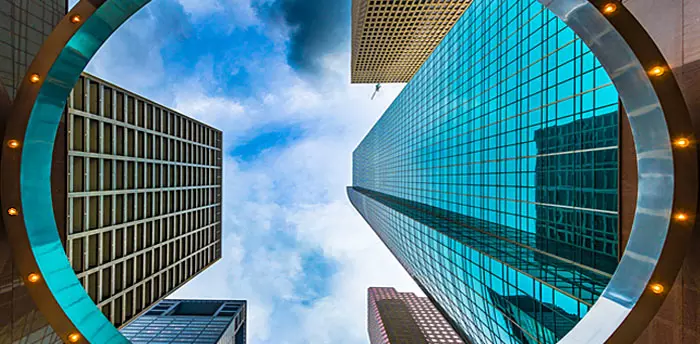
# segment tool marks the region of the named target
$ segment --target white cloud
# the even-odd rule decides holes
[[[183,8],[185,12],[191,15],[196,16],[208,15],[223,9],[222,5],[219,0],[177,0],[178,2]]]
[[[294,298],[294,284],[301,276],[300,258],[299,253],[291,250],[283,251],[272,251],[260,248],[246,246],[245,241],[241,236],[234,234],[229,234],[224,238],[223,259],[209,269],[172,296],[178,298],[211,299],[245,299],[248,303],[248,312],[247,317],[249,338],[251,343],[266,341],[272,337],[275,326],[272,322],[275,309],[274,300]],[[243,263],[246,256],[258,257],[255,263]]]
[[[191,298],[235,298],[248,300],[248,343],[300,344],[319,343],[345,344],[366,343],[366,289],[370,286],[394,286],[401,290],[419,292],[417,286],[349,203],[344,188],[351,183],[352,151],[402,88],[402,85],[385,85],[377,99],[369,100],[375,85],[349,85],[348,52],[324,57],[325,73],[317,80],[311,81],[298,77],[286,63],[284,52],[271,52],[271,56],[236,61],[236,68],[243,68],[251,75],[250,94],[236,94],[220,86],[225,75],[213,72],[221,56],[207,56],[205,52],[191,74],[164,76],[168,63],[159,55],[164,41],[157,41],[142,50],[132,49],[136,42],[147,43],[153,34],[141,31],[156,30],[155,16],[147,13],[127,25],[125,33],[110,41],[90,68],[97,74],[223,130],[227,150],[267,126],[300,126],[304,132],[301,137],[285,146],[267,150],[254,160],[245,162],[226,157],[224,161],[224,237],[223,259],[172,296]],[[325,281],[322,297],[309,303],[300,302],[301,294],[316,294],[308,279],[315,273],[304,266],[304,256],[318,252],[334,266]],[[194,22],[209,12],[249,6],[249,1],[178,0]]]
[[[323,80],[324,87],[320,89],[307,88],[317,100],[305,102],[303,110],[289,106],[288,80],[304,83],[281,73],[264,76],[276,87],[269,87],[270,94],[261,94],[257,100],[236,100],[246,104],[242,120],[234,115],[219,117],[224,120],[215,124],[227,128],[241,120],[253,128],[269,121],[292,123],[304,122],[309,126],[307,136],[291,145],[267,152],[252,162],[242,163],[230,159],[225,162],[224,212],[228,220],[226,230],[240,236],[248,257],[256,258],[243,262],[227,259],[214,269],[206,272],[182,290],[189,296],[196,295],[201,285],[206,285],[211,293],[249,299],[250,343],[366,343],[366,289],[370,286],[394,286],[401,290],[420,292],[411,279],[347,200],[345,187],[351,183],[351,153],[362,137],[401,89],[401,85],[390,85],[383,89],[384,97],[375,101],[368,100],[374,85],[348,85],[340,77],[335,81]],[[335,262],[337,272],[328,278],[329,294],[309,305],[297,305],[286,311],[279,310],[275,303],[281,299],[290,298],[289,286],[300,282],[304,272],[299,270],[298,259],[305,252],[320,250],[325,257]],[[272,240],[281,230],[295,239],[294,246],[273,250],[248,248],[267,240]],[[219,272],[228,274],[227,285],[214,288],[208,277]],[[253,114],[266,113],[266,117],[256,122]],[[295,324],[295,334],[288,333],[290,324]],[[184,111],[199,117],[200,111]],[[268,284],[278,285],[280,289],[269,288]],[[288,264],[276,262],[283,257]]]
[[[211,96],[206,94],[198,85],[195,81],[185,83],[186,87],[180,88],[175,91],[174,108],[180,112],[224,131],[225,135],[246,131],[251,129],[254,125],[252,119],[246,113],[245,107],[238,100],[220,96]]]
[[[285,87],[271,87],[269,95],[261,95],[258,101],[242,100],[246,105],[241,118],[234,114],[210,121],[223,128],[238,127],[230,130],[235,133],[242,128],[254,128],[268,121],[292,123],[304,122],[309,126],[307,136],[291,145],[267,152],[254,161],[243,164],[230,159],[225,162],[225,198],[224,212],[229,219],[226,230],[240,236],[249,260],[243,262],[227,259],[214,270],[206,272],[183,289],[187,296],[195,296],[203,284],[214,294],[219,293],[249,300],[250,343],[353,343],[366,343],[366,289],[370,286],[394,286],[401,290],[421,293],[411,279],[347,200],[345,187],[351,183],[351,153],[366,132],[400,90],[401,85],[390,85],[383,90],[385,96],[375,101],[369,101],[373,85],[348,85],[341,79],[334,82],[326,81],[325,89],[317,90],[311,88],[299,90],[313,92],[312,100],[302,101],[298,108],[289,105],[294,99]],[[297,305],[286,311],[279,310],[275,303],[291,297],[290,286],[299,283],[304,273],[298,264],[300,255],[313,250],[320,250],[325,257],[335,262],[337,271],[328,280],[329,294],[309,305]],[[274,238],[281,230],[295,238],[295,245],[275,250],[250,247]],[[228,273],[227,285],[214,288],[209,276],[219,273]],[[182,104],[190,109],[183,112],[200,117],[217,111],[198,111],[196,106]],[[280,79],[270,81],[276,85],[287,85],[287,76],[277,74]],[[255,123],[254,114],[268,114]],[[208,107],[222,110],[227,107]]]
[[[319,94],[304,84],[300,83],[284,90],[283,91],[286,101],[286,105],[290,113],[313,109],[318,107],[322,100]]]
[[[222,14],[228,16],[231,20],[230,24],[234,27],[248,27],[262,24],[261,23],[253,6],[251,0],[177,0],[187,14],[191,16],[194,21],[198,21],[206,19],[215,14]]]

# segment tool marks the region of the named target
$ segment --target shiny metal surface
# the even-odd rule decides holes
[[[577,343],[630,342],[643,331],[646,325],[661,304],[664,295],[652,295],[648,290],[649,283],[662,283],[668,291],[680,266],[678,255],[683,255],[686,249],[684,240],[692,229],[674,227],[672,215],[675,207],[686,204],[695,211],[695,198],[687,193],[697,193],[697,169],[692,160],[688,168],[694,171],[695,181],[690,179],[688,185],[678,178],[674,164],[683,163],[674,152],[671,143],[673,136],[668,121],[689,121],[685,103],[676,105],[686,109],[677,113],[666,113],[659,90],[664,85],[651,79],[646,70],[650,63],[660,63],[662,59],[658,53],[656,61],[640,61],[639,56],[654,56],[653,52],[635,51],[611,21],[620,18],[608,18],[592,3],[586,0],[538,0],[560,18],[584,40],[607,71],[617,89],[628,115],[634,138],[637,155],[639,185],[637,206],[630,238],[619,265],[606,289],[585,317],[562,339],[561,343]],[[623,7],[615,15],[623,16],[629,15]],[[679,235],[671,236],[672,231],[688,231]],[[641,304],[643,297],[657,299]],[[634,39],[644,39],[645,32]],[[666,250],[676,250],[671,254],[666,254]],[[623,21],[617,25],[626,25]]]
[[[60,239],[53,212],[51,181],[52,152],[57,129],[69,94],[87,64],[100,47],[121,24],[151,0],[118,0],[96,1],[83,0],[63,19],[41,49],[29,69],[29,75],[38,76],[33,78],[26,77],[15,102],[12,116],[8,121],[5,141],[18,138],[22,144],[16,148],[5,146],[2,161],[2,201],[5,209],[12,207],[18,209],[17,216],[5,215],[4,221],[10,232],[15,259],[23,276],[39,273],[41,279],[28,284],[30,293],[57,333],[64,341],[70,338],[78,338],[78,342],[103,343],[129,343],[97,308],[80,283],[71,266]],[[71,21],[74,15],[80,15],[81,21]]]

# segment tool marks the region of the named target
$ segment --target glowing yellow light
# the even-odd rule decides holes
[[[69,342],[73,343],[77,343],[81,339],[81,335],[77,333],[73,333],[68,336],[68,338]]]
[[[685,148],[689,146],[690,144],[690,140],[685,138],[680,138],[675,141],[674,140],[674,145],[681,148]]]
[[[688,215],[687,215],[683,213],[679,213],[675,215],[675,219],[679,221],[684,221],[688,219]]]
[[[76,24],[81,22],[81,20],[82,20],[80,15],[76,15],[72,16],[70,20],[71,20],[72,23]]]
[[[660,294],[664,292],[664,286],[660,284],[656,283],[652,284],[650,286],[651,291],[656,294]]]
[[[15,208],[9,208],[7,211],[9,215],[14,216],[16,216],[18,214],[18,210]]]
[[[14,149],[19,147],[19,141],[12,139],[13,140],[9,140],[7,144],[8,146],[9,147]]]
[[[663,75],[664,73],[665,75],[666,70],[664,67],[660,66],[655,66],[649,70],[649,74],[652,76],[658,77]]]
[[[611,14],[615,12],[617,9],[617,5],[613,3],[609,3],[605,5],[604,5],[602,9],[603,13],[607,14]]]
[[[27,278],[29,282],[34,283],[38,282],[41,278],[39,274],[34,273],[30,273]]]
[[[41,76],[40,78],[39,74],[32,74],[30,77],[30,82],[32,83],[36,83],[40,81],[41,80]]]

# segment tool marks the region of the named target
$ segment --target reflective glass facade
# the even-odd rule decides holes
[[[11,98],[14,98],[16,91],[28,68],[44,41],[52,31],[54,27],[63,17],[67,11],[68,1],[64,0],[0,0],[0,51],[0,80]]]
[[[246,301],[220,300],[164,300],[124,328],[122,332],[133,344],[146,343],[175,343],[246,344]]]
[[[495,1],[475,0],[354,152],[353,186],[348,190],[350,200],[412,276],[455,325],[462,336],[474,343],[554,343],[570,330],[598,298],[618,263],[618,95],[605,71],[583,42],[563,23],[538,2],[522,0]]]
[[[10,98],[14,98],[19,84],[24,77],[26,70],[46,38],[66,12],[67,0],[0,0],[0,84],[0,97],[6,93]],[[43,315],[38,310],[26,288],[13,261],[11,246],[5,229],[0,224],[0,344],[11,343],[57,343],[61,342]],[[9,105],[0,100],[0,128],[4,128],[5,116],[9,115]],[[56,166],[61,170],[59,163],[64,160],[59,153]],[[62,137],[60,132],[56,139],[61,143]],[[60,214],[57,219],[60,227]],[[60,183],[56,185],[56,188],[60,188]]]

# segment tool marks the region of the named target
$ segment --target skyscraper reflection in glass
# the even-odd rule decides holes
[[[353,186],[348,189],[350,200],[383,241],[466,340],[476,343],[555,343],[583,317],[605,287],[618,262],[618,95],[611,81],[587,46],[561,21],[538,2],[522,0],[494,1],[475,0],[355,151],[353,157]]]

